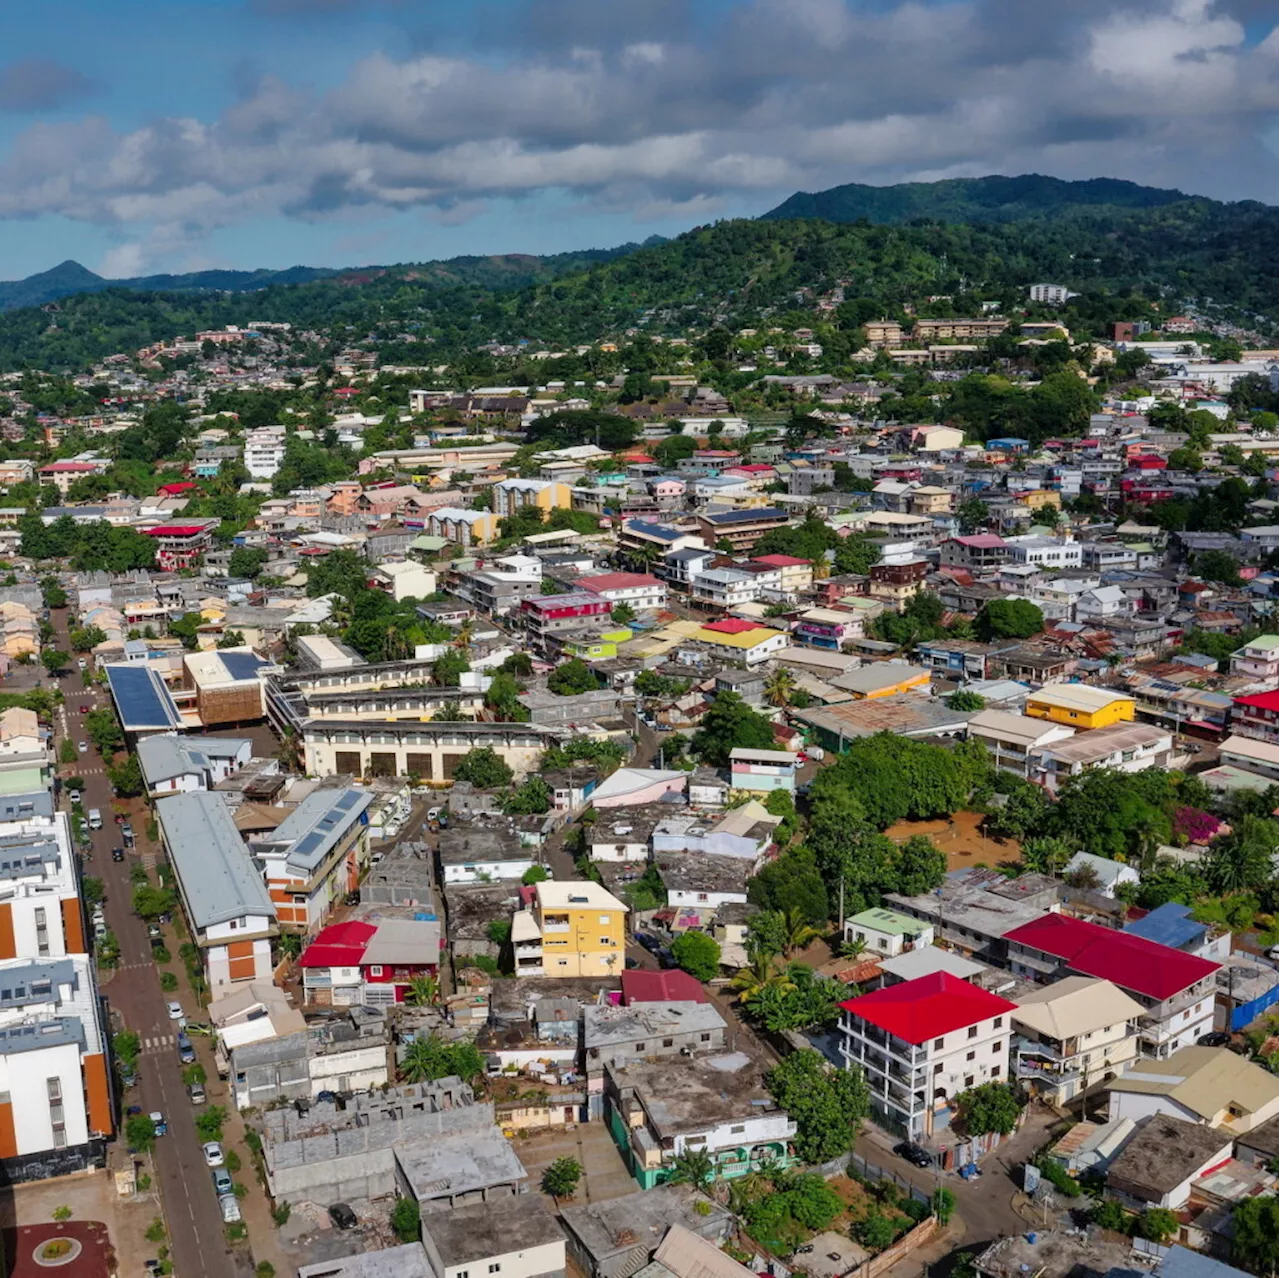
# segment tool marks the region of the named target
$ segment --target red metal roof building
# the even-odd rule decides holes
[[[1280,741],[1280,691],[1273,690],[1262,693],[1234,697],[1231,715],[1231,730],[1234,734],[1254,738],[1275,745]]]
[[[304,998],[310,1003],[336,1005],[402,1003],[415,977],[437,975],[442,942],[439,922],[433,916],[410,919],[389,919],[374,923],[354,919],[322,928],[297,961],[303,975]]]
[[[1005,933],[1010,965],[1016,974],[1047,982],[1074,974],[1108,980],[1149,1008],[1139,1024],[1139,1049],[1143,1054],[1163,1059],[1181,1047],[1194,1044],[1198,1036],[1213,1029],[1215,976],[1221,964],[1147,939],[1060,914],[1048,914]]]
[[[635,1003],[685,1001],[703,1003],[708,1001],[702,986],[694,977],[678,969],[660,971],[626,970],[621,974],[622,1002],[628,1006]]]
[[[841,1003],[841,1052],[848,1066],[859,1066],[867,1079],[872,1112],[882,1123],[914,1140],[921,1140],[949,1124],[948,1112],[956,1095],[982,1084],[1002,1081],[1007,1075],[1013,1003],[944,971],[885,987]]]
[[[141,530],[144,534],[157,539],[157,567],[168,572],[191,567],[212,544],[212,530],[217,521],[211,521],[206,523],[190,524],[164,524]]]

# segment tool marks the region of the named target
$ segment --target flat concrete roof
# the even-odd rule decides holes
[[[496,1197],[487,1202],[463,1205],[447,1211],[426,1213],[422,1218],[422,1232],[434,1244],[444,1266],[448,1268],[550,1244],[564,1244],[565,1236],[541,1195],[519,1194],[508,1197]]]

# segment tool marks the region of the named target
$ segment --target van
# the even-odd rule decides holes
[[[88,814],[88,825],[91,830],[100,830],[103,824],[100,810],[95,808],[91,808]]]
[[[235,1223],[241,1220],[241,1212],[236,1197],[231,1193],[219,1197],[219,1203],[224,1223]]]

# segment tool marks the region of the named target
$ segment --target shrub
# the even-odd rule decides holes
[[[891,1245],[897,1234],[896,1226],[891,1219],[878,1212],[872,1212],[854,1225],[853,1231],[857,1240],[870,1251],[879,1252]]]
[[[576,1160],[569,1157],[562,1157],[555,1160],[544,1172],[541,1182],[542,1191],[555,1198],[572,1197],[576,1190],[582,1175],[582,1165]]]
[[[157,946],[152,948],[152,960],[158,964],[168,964],[173,960],[169,950],[163,946]]]
[[[72,1217],[72,1210],[69,1206],[61,1205],[52,1210],[52,1219],[56,1222],[64,1222],[68,1220]]]
[[[412,1243],[420,1237],[420,1208],[416,1200],[408,1197],[397,1198],[396,1203],[390,1214],[390,1223],[393,1231],[401,1243]]]
[[[258,1263],[255,1268],[255,1278],[274,1278],[276,1272],[273,1265],[270,1261],[264,1260]]]
[[[1066,1198],[1074,1198],[1080,1196],[1082,1191],[1079,1185],[1056,1160],[1045,1158],[1040,1165],[1041,1174],[1047,1180]]]
[[[144,1235],[147,1241],[154,1243],[159,1243],[163,1241],[166,1235],[164,1223],[162,1219],[157,1216],[148,1227]]]
[[[281,1200],[275,1207],[272,1212],[272,1216],[274,1221],[277,1226],[282,1226],[288,1222],[291,1214],[291,1204],[286,1200]]]
[[[160,982],[162,990],[166,992],[172,992],[177,990],[179,986],[178,978],[175,973],[166,970],[160,974]]]
[[[240,1171],[242,1164],[238,1154],[233,1150],[227,1150],[225,1153],[225,1165],[229,1174],[234,1174]]]
[[[226,1111],[224,1107],[218,1106],[210,1106],[199,1113],[195,1118],[195,1125],[202,1142],[221,1141],[222,1137],[222,1126],[226,1118]]]

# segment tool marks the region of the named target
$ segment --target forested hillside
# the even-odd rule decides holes
[[[287,321],[340,342],[376,342],[384,362],[420,362],[496,340],[554,346],[592,341],[636,327],[668,335],[714,324],[742,327],[785,312],[804,312],[838,284],[872,312],[890,313],[911,302],[924,314],[968,313],[982,300],[1016,307],[1033,281],[1064,283],[1085,295],[1072,317],[1100,336],[1105,318],[1143,318],[1149,301],[1200,302],[1246,322],[1275,315],[1277,212],[1261,205],[1190,200],[1134,209],[1077,210],[1067,218],[1002,223],[879,225],[791,219],[737,220],[695,229],[667,243],[550,258],[475,258],[347,273],[302,284],[272,285],[250,293],[140,293],[117,288],[65,299],[47,310],[28,308],[0,315],[0,371],[25,367],[80,367],[109,353],[210,327],[259,320]]]

